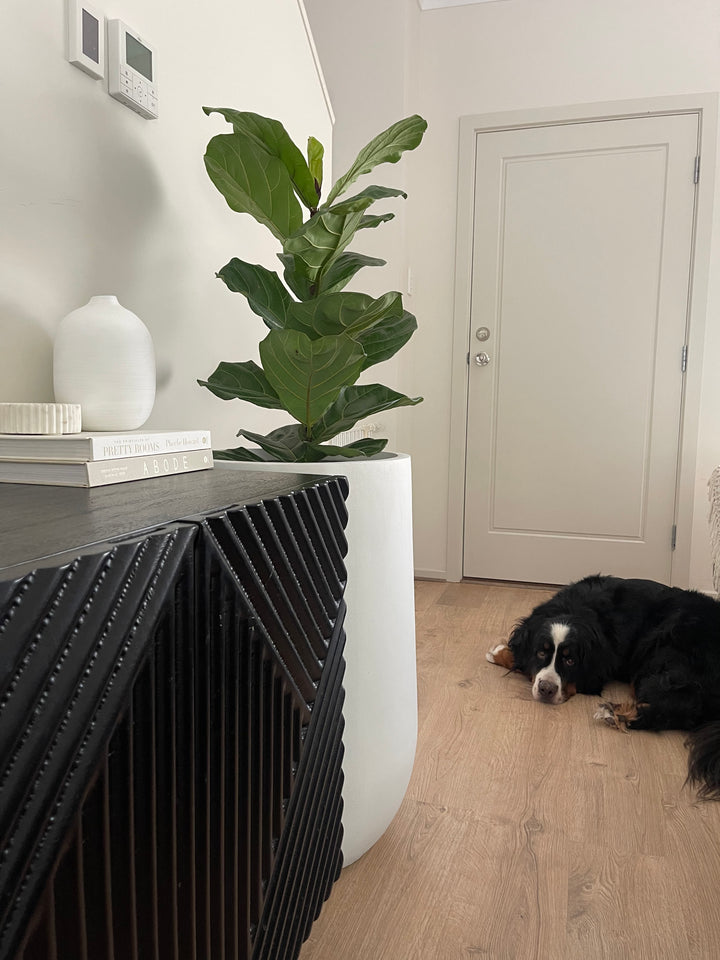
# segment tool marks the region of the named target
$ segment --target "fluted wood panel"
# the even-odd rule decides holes
[[[12,957],[22,938],[33,906],[59,853],[91,779],[105,751],[110,734],[129,696],[139,669],[167,607],[166,597],[179,578],[193,581],[192,546],[195,530],[176,527],[144,538],[96,550],[54,567],[41,568],[19,579],[0,583],[0,678],[0,957]]]
[[[1,755],[0,818],[8,861],[0,861],[1,960],[234,960],[293,960],[341,868],[344,536],[346,484],[341,480],[325,480],[283,497],[209,514],[127,544],[119,544],[0,585],[1,631],[14,630],[16,653],[0,644],[5,711],[0,716]],[[33,821],[11,814],[25,797],[13,760],[20,743],[26,768],[42,767],[49,726],[73,716],[79,688],[88,704],[82,716],[67,722],[78,731],[64,763],[76,791],[44,794]],[[111,709],[101,683],[88,680],[85,665],[106,660],[111,674],[119,647],[132,672],[115,670]],[[76,772],[77,740],[82,743],[83,774]],[[42,646],[47,662],[25,654]],[[74,682],[59,684],[73,662]],[[53,845],[43,833],[51,816]]]
[[[243,906],[248,918],[248,942],[223,955],[221,942],[209,939],[201,956],[285,960],[296,957],[341,868],[343,677],[344,562],[347,482],[334,479],[263,503],[205,518],[205,577],[223,582],[225,575],[252,622],[264,655],[252,661],[258,674],[252,689],[260,691],[257,706],[250,709],[251,742],[256,752],[248,759],[251,805],[246,815],[251,838],[246,863],[249,896]],[[213,624],[228,623],[227,606],[208,611],[200,602],[209,634],[218,632]],[[208,599],[219,593],[208,587],[199,594]]]

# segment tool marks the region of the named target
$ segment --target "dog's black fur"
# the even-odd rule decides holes
[[[614,710],[596,715],[610,722],[620,720],[630,728],[658,730],[667,729],[691,730],[688,780],[699,788],[699,797],[720,800],[720,602],[700,593],[671,587],[652,581],[597,575],[570,584],[516,625],[508,642],[515,668],[527,674],[534,681],[533,696],[556,704],[574,693],[600,694],[607,681],[618,680],[634,685],[634,708],[617,717]],[[541,670],[546,685],[535,681]]]

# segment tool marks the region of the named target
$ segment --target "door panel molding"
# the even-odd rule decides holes
[[[469,356],[476,344],[471,335],[472,273],[476,148],[476,135],[480,133],[576,123],[694,113],[698,119],[700,149],[702,153],[702,172],[697,195],[693,253],[690,278],[687,343],[692,340],[681,413],[681,434],[676,503],[677,545],[672,561],[672,583],[682,586],[687,585],[690,565],[690,545],[695,487],[695,460],[697,443],[702,352],[707,294],[718,102],[717,94],[699,94],[638,101],[574,105],[565,107],[463,117],[460,121],[455,299],[450,446],[447,558],[447,580],[462,580],[467,409],[469,381]],[[693,359],[692,343],[698,345]]]

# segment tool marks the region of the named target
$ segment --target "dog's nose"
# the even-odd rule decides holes
[[[538,685],[538,690],[542,699],[550,699],[554,698],[558,690],[557,684],[550,680],[546,679],[541,679]]]

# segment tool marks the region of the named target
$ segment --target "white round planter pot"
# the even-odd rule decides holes
[[[381,454],[372,459],[304,464],[215,461],[215,468],[347,476],[349,483],[347,539],[346,645],[344,762],[343,858],[346,866],[367,851],[386,830],[405,796],[413,765],[417,739],[417,702],[412,527],[411,460],[405,454]]]

